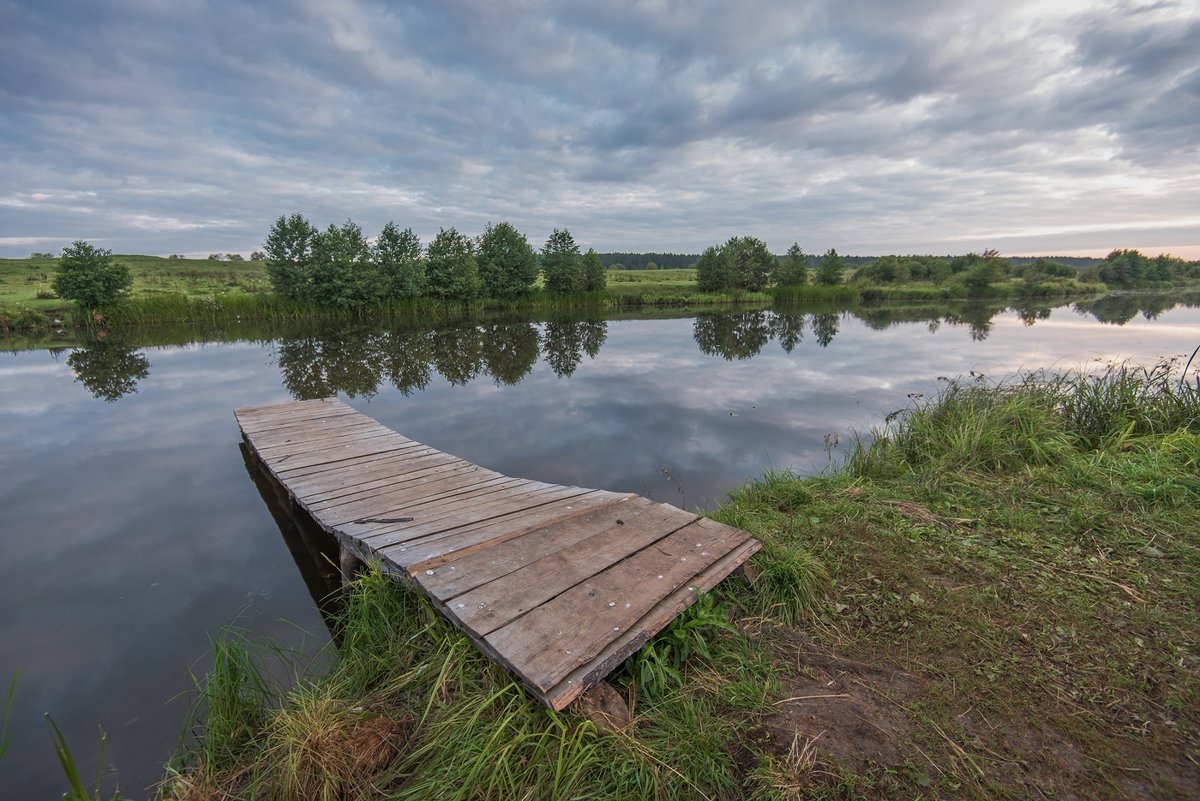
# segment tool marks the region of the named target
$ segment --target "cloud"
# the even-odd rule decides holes
[[[956,251],[1017,243],[1098,251],[1147,243],[1142,232],[1170,230],[1175,250],[1200,246],[1200,231],[1185,210],[1200,207],[1200,70],[1190,45],[1200,37],[1200,14],[1191,3],[1080,2],[1057,4],[826,2],[664,2],[577,4],[534,2],[383,2],[151,3],[9,3],[0,18],[10,36],[0,63],[0,255],[25,255],[27,242],[60,244],[84,237],[120,252],[246,252],[258,248],[275,216],[299,210],[321,225],[351,217],[371,233],[391,219],[429,238],[441,225],[479,232],[487,221],[511,220],[537,243],[558,225],[597,249],[696,251],[735,232],[760,235],[778,252],[797,239],[811,252],[833,247],[845,252]]]

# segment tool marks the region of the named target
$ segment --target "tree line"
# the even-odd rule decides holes
[[[684,269],[693,267],[699,258],[699,254],[659,253],[612,252],[597,254],[606,268],[613,269],[643,270],[666,269]]]
[[[554,229],[539,253],[534,251],[527,238],[508,222],[489,224],[479,236],[471,237],[452,227],[443,229],[425,246],[411,228],[403,229],[389,221],[372,243],[352,220],[320,230],[299,214],[279,217],[271,228],[264,247],[268,276],[274,291],[282,297],[333,307],[345,307],[424,297],[447,301],[481,298],[516,299],[532,294],[540,274],[545,290],[552,293],[595,292],[606,288],[606,270],[593,248],[583,254],[568,229]]]

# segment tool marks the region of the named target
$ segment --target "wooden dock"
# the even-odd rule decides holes
[[[234,412],[248,448],[290,495],[346,551],[412,583],[488,655],[514,673],[532,694],[557,711],[602,679],[695,600],[696,593],[713,588],[761,547],[748,533],[636,495],[550,484],[505,476],[401,436],[334,398],[239,409]]]

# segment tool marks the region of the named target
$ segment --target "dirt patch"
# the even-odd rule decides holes
[[[773,753],[783,755],[793,752],[797,738],[809,743],[817,759],[830,759],[855,771],[897,765],[912,755],[905,745],[911,738],[913,726],[904,711],[906,703],[919,694],[919,685],[913,677],[901,671],[837,657],[820,650],[812,643],[792,636],[779,656],[788,658],[796,667],[796,672],[784,681],[785,695],[774,704],[779,711],[762,722]]]

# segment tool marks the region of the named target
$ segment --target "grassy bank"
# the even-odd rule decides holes
[[[342,645],[333,671],[272,692],[251,652],[231,641],[218,644],[214,671],[203,681],[195,744],[174,766],[163,793],[173,799],[358,798],[1187,798],[1200,780],[1200,635],[1195,624],[1200,570],[1200,380],[1163,365],[1148,371],[1117,366],[1098,376],[1025,376],[995,385],[982,378],[948,384],[936,399],[917,398],[881,432],[851,442],[844,466],[812,479],[774,472],[735,493],[713,517],[752,530],[765,544],[753,586],[730,580],[609,679],[633,709],[632,727],[606,734],[572,711],[555,715],[536,704],[415,595],[374,573],[356,583],[337,627]]]
[[[548,313],[581,310],[611,311],[664,308],[709,308],[772,303],[836,303],[848,306],[958,301],[967,297],[962,283],[889,285],[845,284],[776,288],[762,292],[698,292],[695,269],[608,271],[608,288],[601,292],[554,295],[538,289],[526,298],[509,301],[486,299],[449,303],[426,298],[347,308],[324,306],[287,300],[272,294],[264,262],[203,260],[119,254],[114,260],[129,266],[133,282],[129,298],[102,311],[102,318],[82,313],[54,295],[51,286],[57,259],[0,259],[0,333],[2,337],[43,335],[58,328],[88,328],[170,324],[225,325],[248,321],[273,323],[430,318],[472,312]],[[1031,286],[1019,281],[1004,281],[987,288],[986,297],[997,300],[1083,296],[1104,291],[1105,286],[1063,279]]]

